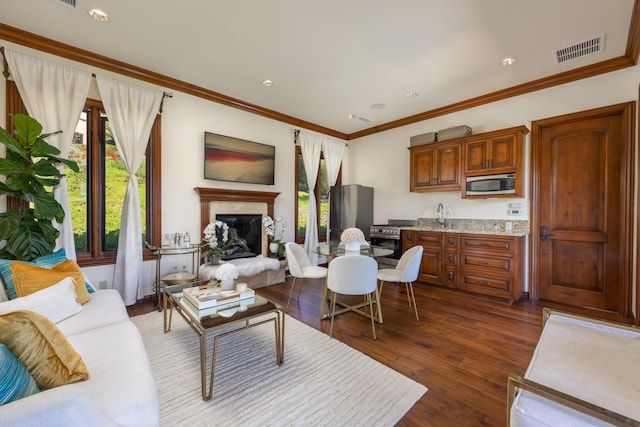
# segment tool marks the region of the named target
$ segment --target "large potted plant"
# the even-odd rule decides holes
[[[0,194],[13,197],[21,201],[19,208],[0,213],[0,241],[5,240],[6,244],[0,251],[0,258],[30,261],[53,252],[59,232],[53,225],[53,220],[61,223],[65,214],[61,205],[55,199],[52,191],[64,175],[57,166],[62,163],[78,173],[78,166],[76,162],[59,157],[60,150],[44,141],[47,137],[62,131],[42,135],[42,125],[34,118],[21,114],[15,114],[13,118],[15,138],[5,129],[0,128],[0,141],[6,148],[5,158],[0,158],[0,175],[6,176],[6,182],[0,182]]]

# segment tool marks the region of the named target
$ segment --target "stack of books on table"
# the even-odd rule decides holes
[[[202,310],[234,302],[255,297],[255,291],[248,288],[242,292],[235,290],[224,291],[219,286],[211,285],[207,285],[203,286],[183,289],[183,297],[197,309]]]

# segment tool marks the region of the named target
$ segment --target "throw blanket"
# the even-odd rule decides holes
[[[221,261],[219,265],[203,265],[200,267],[199,274],[200,278],[208,280],[215,279],[215,274],[219,266],[225,263],[232,263],[237,267],[239,276],[254,276],[266,270],[280,270],[280,261],[274,258],[270,258],[260,255],[256,257],[236,259],[228,261]]]

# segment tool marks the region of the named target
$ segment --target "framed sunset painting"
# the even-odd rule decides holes
[[[212,133],[205,131],[204,144],[204,178],[207,179],[270,185],[274,185],[275,157],[275,147],[264,144]]]

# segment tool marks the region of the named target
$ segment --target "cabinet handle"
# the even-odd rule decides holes
[[[546,226],[542,226],[540,229],[540,240],[542,241],[546,241],[548,238],[548,230]]]
[[[449,272],[448,275],[448,280],[450,281],[454,281],[454,274],[453,272]]]

